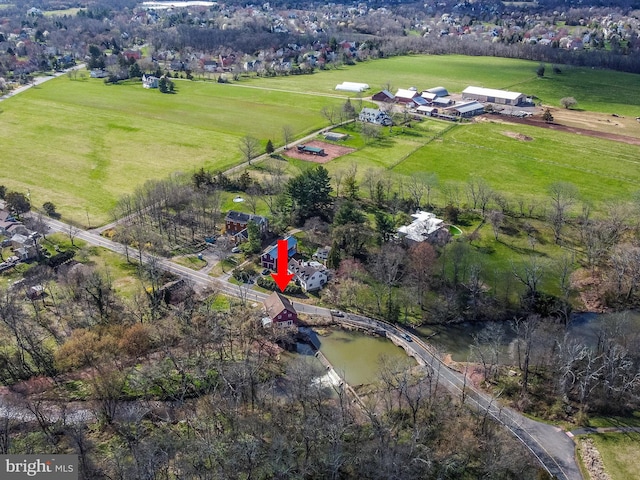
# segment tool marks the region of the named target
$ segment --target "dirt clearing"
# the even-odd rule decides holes
[[[352,152],[356,150],[356,149],[333,144],[315,140],[304,143],[304,145],[309,147],[320,148],[324,150],[325,155],[315,155],[303,152],[298,150],[296,145],[281,153],[288,157],[307,161],[317,163],[326,163],[334,159]]]

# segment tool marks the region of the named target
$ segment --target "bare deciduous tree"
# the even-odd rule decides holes
[[[252,159],[258,155],[259,151],[259,141],[255,138],[249,135],[245,135],[240,141],[239,148],[242,154],[244,159],[250,164]]]

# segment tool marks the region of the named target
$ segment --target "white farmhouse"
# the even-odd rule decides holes
[[[295,279],[299,282],[301,287],[307,292],[319,290],[327,283],[328,278],[325,272],[322,268],[318,268],[304,262],[299,262],[292,258],[289,262],[288,267],[289,272],[293,274]]]

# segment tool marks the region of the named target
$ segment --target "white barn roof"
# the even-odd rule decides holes
[[[465,94],[478,95],[482,96],[504,98],[504,99],[515,100],[522,96],[523,94],[519,92],[514,92],[502,90],[485,88],[481,87],[469,86],[461,93]]]
[[[417,91],[416,90],[404,89],[398,89],[398,90],[395,95],[397,97],[402,98],[406,98],[411,99],[419,95]]]

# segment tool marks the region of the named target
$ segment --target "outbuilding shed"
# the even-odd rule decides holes
[[[484,105],[476,101],[469,102],[457,104],[450,108],[449,110],[462,117],[470,117],[484,113]]]

